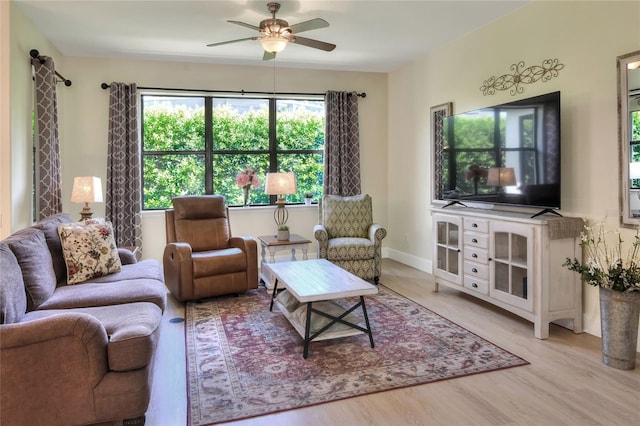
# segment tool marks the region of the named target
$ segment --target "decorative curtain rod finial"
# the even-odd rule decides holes
[[[36,49],[31,49],[29,53],[30,57],[38,60],[40,64],[44,64],[46,62],[45,61],[44,57],[40,56],[39,51]],[[62,80],[58,81],[59,82],[64,82],[65,86],[67,86],[68,87],[72,85],[72,82],[64,77],[56,71],[54,70],[55,75]]]

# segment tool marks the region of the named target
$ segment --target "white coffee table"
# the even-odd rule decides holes
[[[365,304],[364,296],[378,293],[377,287],[324,259],[315,259],[302,261],[266,264],[275,278],[270,309],[273,310],[274,303],[290,322],[296,330],[304,339],[303,357],[307,359],[309,343],[313,340],[322,340],[350,336],[363,333],[368,334],[371,348],[375,347]],[[306,317],[301,321],[293,316],[291,311],[276,299],[278,287],[280,283],[284,284],[293,297],[300,303],[307,305]],[[313,307],[313,303],[324,302],[348,297],[359,297],[359,302],[337,316],[322,311]],[[311,316],[312,312],[329,319],[329,323],[318,330],[311,332]],[[345,320],[346,316],[358,308],[362,309],[366,327]],[[338,327],[338,324],[348,327]]]

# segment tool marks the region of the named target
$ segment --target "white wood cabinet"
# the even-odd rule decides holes
[[[578,275],[562,266],[566,258],[581,258],[579,239],[584,224],[582,219],[553,216],[540,216],[533,219],[527,214],[468,208],[451,207],[432,209],[434,240],[433,278],[436,292],[441,284],[463,291],[518,315],[534,323],[534,335],[542,340],[549,336],[549,322],[556,322],[578,333],[582,332],[582,283]]]
[[[462,281],[462,258],[463,260],[460,238],[462,234],[462,222],[460,217],[451,215],[440,214],[434,221],[434,250],[437,254],[434,263],[435,266],[434,275],[447,280],[453,284],[461,285]]]

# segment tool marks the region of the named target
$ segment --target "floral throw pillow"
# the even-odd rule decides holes
[[[97,223],[79,223],[61,224],[58,229],[62,245],[63,255],[65,260],[68,278],[67,284],[76,284],[94,278],[121,271],[121,264],[113,233],[112,224],[107,221],[103,224]]]

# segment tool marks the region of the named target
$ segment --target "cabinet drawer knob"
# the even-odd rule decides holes
[[[479,241],[475,238],[473,238],[472,241],[473,243],[477,243]]]
[[[477,273],[478,272],[477,268],[473,267],[475,268],[472,268],[472,272]]]
[[[474,252],[471,256],[474,258],[478,258],[478,255],[475,253]]]
[[[472,283],[472,287],[474,288],[478,288],[478,285],[476,283]]]
[[[472,226],[473,228],[477,228],[478,227],[477,223],[473,223]]]

